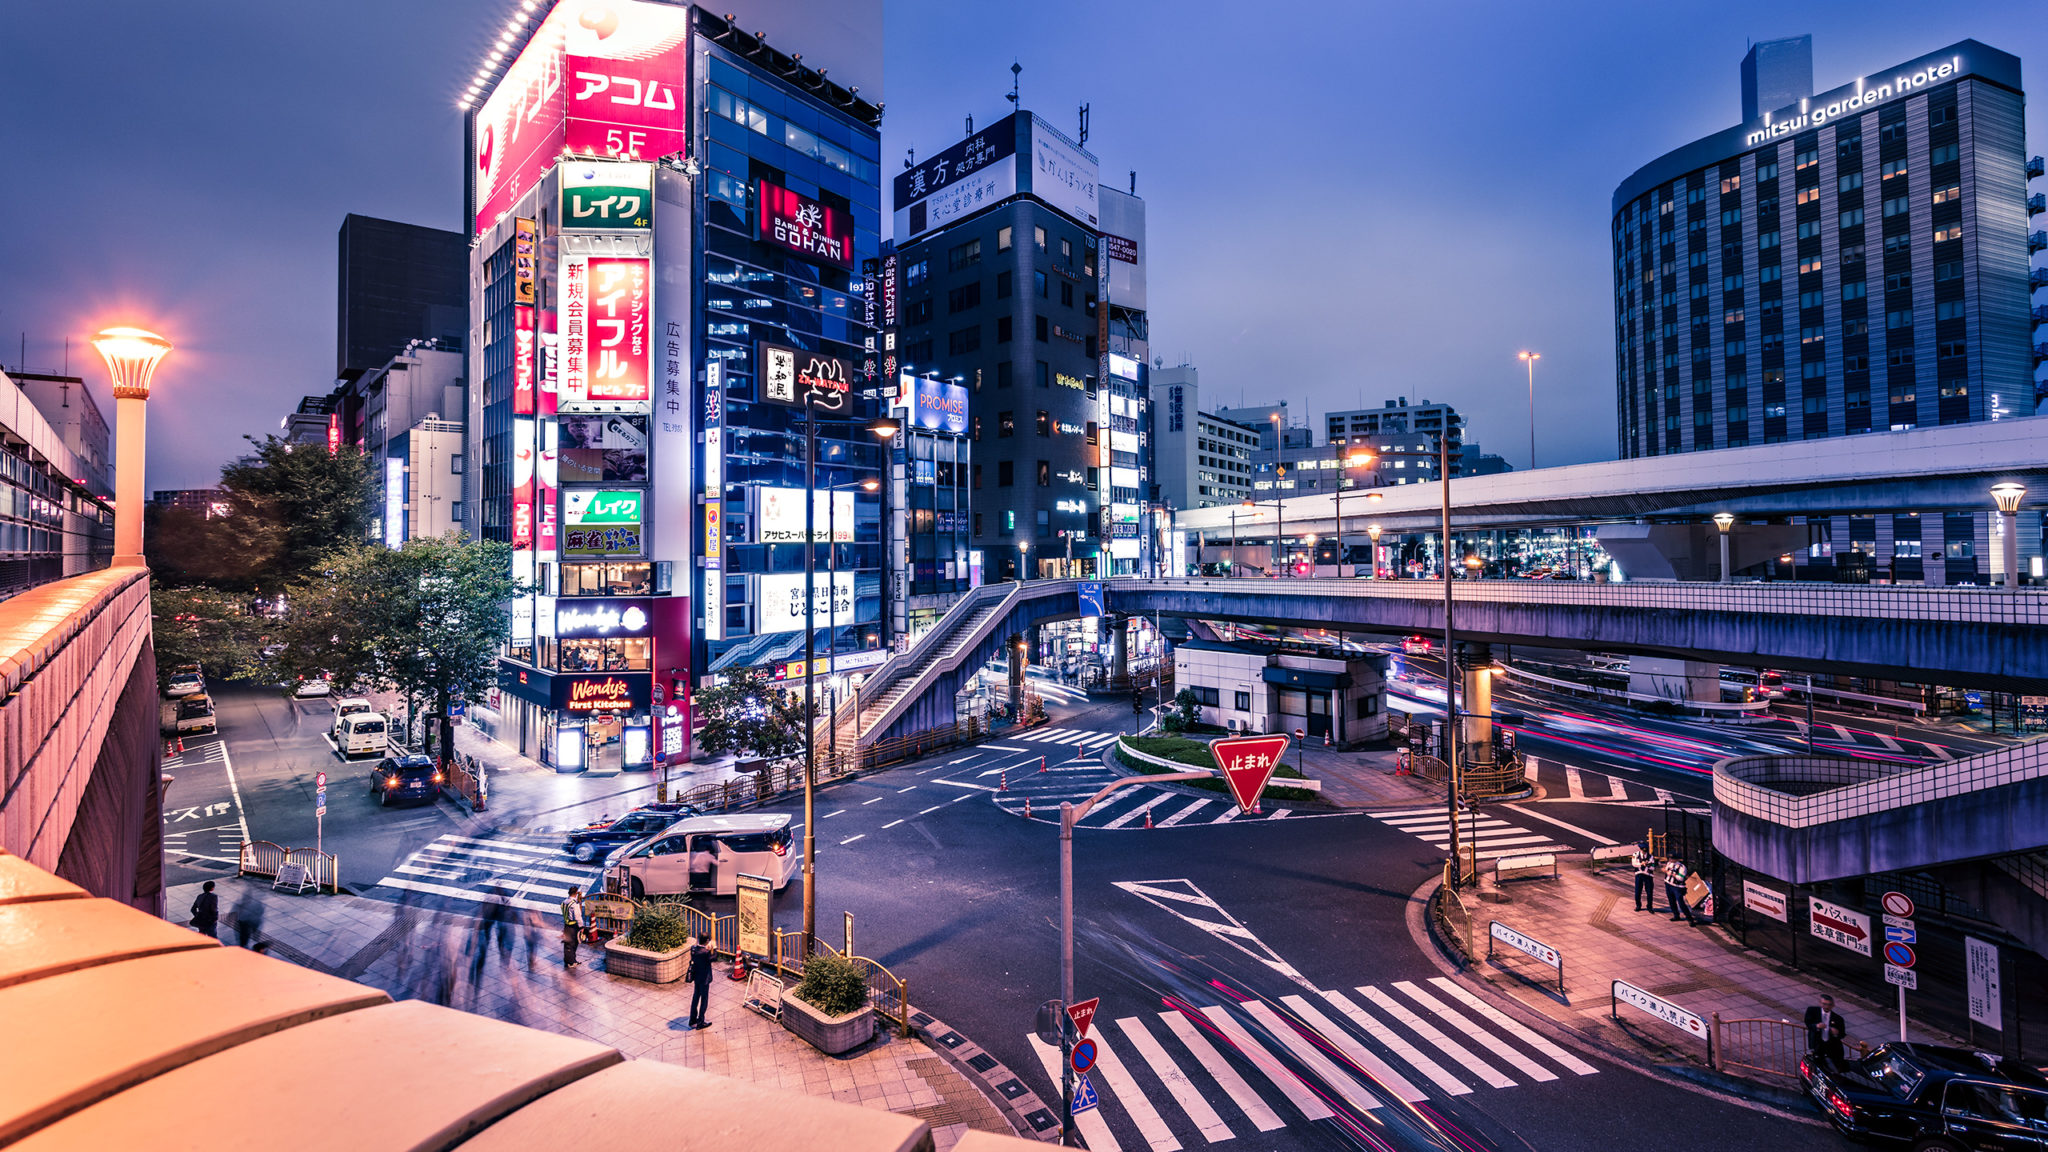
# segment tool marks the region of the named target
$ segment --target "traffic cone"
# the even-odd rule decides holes
[[[1047,759],[1043,754],[1041,757],[1041,765],[1039,771],[1042,773],[1048,771]]]
[[[177,741],[177,754],[182,755],[185,750],[184,743],[181,737]]]
[[[1030,797],[1026,796],[1023,814],[1026,819],[1030,819],[1032,815],[1032,810]]]
[[[746,956],[742,953],[736,953],[729,974],[729,979],[733,981],[740,981],[746,979],[748,974]]]
[[[999,792],[1008,792],[1007,781],[1007,772],[1005,769],[1000,778],[1000,783]]]
[[[1145,812],[1145,817],[1144,828],[1148,830],[1153,829],[1153,822],[1150,808],[1148,807]]]

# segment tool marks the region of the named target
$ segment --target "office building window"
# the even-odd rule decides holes
[[[996,324],[996,339],[998,343],[1007,343],[1012,341],[1013,335],[1013,317],[1004,316],[998,318]]]
[[[948,313],[957,313],[979,305],[981,301],[981,283],[977,280],[951,289],[948,294]]]
[[[1013,227],[1006,226],[998,230],[998,251],[1007,251],[1012,248],[1013,236]]]
[[[1034,241],[1036,249],[1042,253],[1046,247],[1046,233],[1044,227],[1034,227]]]
[[[1013,363],[1006,360],[997,363],[997,388],[1009,388],[1013,386]]]
[[[1041,315],[1034,318],[1035,328],[1035,337],[1038,342],[1049,342],[1049,323],[1047,317]]]
[[[1049,487],[1051,475],[1050,462],[1046,460],[1038,460],[1037,465],[1037,483],[1039,487]]]
[[[1049,437],[1051,433],[1049,413],[1045,410],[1038,410],[1036,414],[1035,426],[1037,435],[1041,437]]]
[[[1037,383],[1040,388],[1050,388],[1050,372],[1049,363],[1039,360],[1036,364]]]
[[[1014,485],[1014,461],[1005,460],[997,462],[998,472],[997,484],[1001,487],[1010,487]]]
[[[981,331],[978,325],[950,332],[948,342],[949,354],[956,356],[974,352],[981,347]]]
[[[978,237],[964,242],[949,249],[948,254],[949,270],[958,271],[978,263],[981,257],[981,242]]]
[[[1008,438],[1014,436],[1014,413],[1010,411],[1001,411],[998,415],[998,438]]]
[[[1005,270],[998,273],[996,280],[996,295],[998,299],[1010,298],[1013,291],[1013,271]]]

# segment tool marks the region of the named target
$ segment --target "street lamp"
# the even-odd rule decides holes
[[[1730,532],[1735,519],[1733,515],[1724,512],[1715,514],[1712,518],[1719,530],[1720,576],[1720,583],[1732,583]]]
[[[2005,574],[2005,587],[2015,590],[2018,586],[2017,510],[2026,490],[2022,484],[2007,481],[1994,485],[1990,490],[2003,521],[2003,541],[2001,551]]]
[[[91,342],[107,364],[117,407],[117,438],[114,567],[146,567],[143,551],[143,498],[146,404],[155,367],[174,347],[166,339],[146,330],[129,327],[115,327],[102,330]]]
[[[1028,552],[1031,545],[1029,540],[1019,540],[1018,547],[1020,554],[1018,579],[1021,584],[1028,579]]]
[[[1528,371],[1528,379],[1530,422],[1530,467],[1533,471],[1535,467],[1535,420],[1533,378],[1534,363],[1541,357],[1538,353],[1523,351],[1517,355],[1526,364]]]
[[[1371,541],[1370,573],[1369,578],[1377,580],[1378,562],[1377,545],[1383,531],[1382,526],[1376,523],[1368,526],[1367,532]]]
[[[1305,534],[1304,541],[1311,576],[1313,576],[1317,561],[1315,547],[1318,538],[1315,533]]]

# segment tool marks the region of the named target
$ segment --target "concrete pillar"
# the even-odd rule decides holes
[[[1008,680],[1009,708],[1013,720],[1021,720],[1022,694],[1027,659],[1036,651],[1036,626],[1031,629],[1031,637],[1029,641],[1021,633],[1010,636],[1008,659]]]
[[[146,437],[146,389],[139,396],[117,388],[115,543],[114,567],[146,567],[143,553],[144,481]]]
[[[1461,671],[1460,708],[1466,715],[1462,723],[1461,763],[1470,767],[1494,764],[1491,686],[1492,682],[1490,645],[1483,643],[1465,642],[1460,645],[1458,660]]]
[[[1629,692],[1668,699],[1695,702],[1721,702],[1720,664],[1680,659],[1631,655],[1629,663]]]
[[[1129,677],[1129,640],[1131,617],[1125,616],[1109,618],[1110,640],[1111,651],[1109,675],[1112,683],[1125,682]]]

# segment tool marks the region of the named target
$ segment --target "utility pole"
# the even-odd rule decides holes
[[[1441,492],[1441,574],[1444,586],[1443,606],[1444,658],[1446,689],[1446,739],[1448,842],[1454,873],[1462,885],[1463,873],[1459,845],[1459,745],[1462,735],[1459,730],[1457,669],[1455,660],[1451,551],[1451,507],[1448,438],[1448,428],[1438,433],[1439,477]]]

